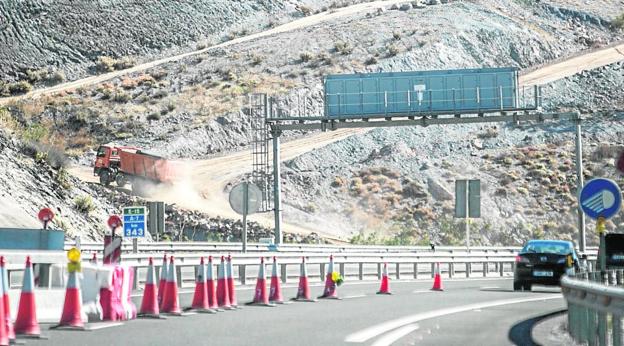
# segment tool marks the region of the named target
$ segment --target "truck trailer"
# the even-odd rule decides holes
[[[171,161],[159,156],[145,152],[136,147],[126,146],[118,146],[110,144],[100,146],[98,149],[94,166],[94,175],[99,177],[100,183],[105,186],[109,186],[114,181],[120,188],[129,183],[134,186],[138,183],[161,183],[170,184],[174,182],[177,170],[176,165]]]

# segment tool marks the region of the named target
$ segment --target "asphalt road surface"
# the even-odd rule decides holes
[[[511,345],[508,332],[517,323],[564,307],[565,303],[558,288],[534,288],[532,292],[513,292],[511,279],[471,279],[467,280],[444,280],[444,292],[429,291],[431,280],[408,281],[391,281],[392,296],[376,295],[379,283],[346,283],[338,291],[343,300],[324,300],[314,303],[296,302],[275,307],[263,307],[243,306],[241,310],[220,312],[216,314],[200,314],[156,320],[145,319],[128,321],[120,325],[85,332],[48,330],[48,326],[41,326],[48,340],[28,340],[27,345],[268,345],[486,345]],[[251,300],[253,292],[250,286],[237,290],[238,304]],[[291,284],[282,287],[285,298],[294,296],[296,288]],[[190,305],[191,293],[181,294],[181,306]],[[312,294],[320,294],[323,288],[316,284],[311,286]],[[106,325],[93,324],[96,328]],[[181,292],[191,292],[186,288]]]

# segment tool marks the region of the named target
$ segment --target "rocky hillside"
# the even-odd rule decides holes
[[[566,1],[473,0],[469,1],[413,1],[351,14],[299,29],[203,53],[94,86],[72,89],[60,94],[10,103],[3,112],[4,126],[13,130],[15,151],[21,142],[35,144],[30,156],[53,156],[62,151],[74,163],[90,165],[97,144],[111,142],[136,145],[171,157],[200,158],[248,147],[251,128],[246,107],[249,92],[265,92],[283,99],[284,111],[314,114],[322,110],[322,77],[328,73],[369,72],[502,66],[526,69],[586,50],[598,48],[624,38],[617,25],[617,7]],[[515,244],[540,229],[549,234],[570,234],[573,177],[569,173],[570,145],[569,124],[513,128],[482,126],[444,128],[376,130],[303,156],[285,164],[285,219],[319,227],[355,241],[424,242],[432,238],[448,243],[458,243],[461,228],[449,215],[451,183],[458,175],[480,176],[487,190],[483,208],[486,216],[477,226],[483,244]],[[136,2],[84,2],[72,12],[60,5],[31,0],[21,5],[0,3],[0,15],[16,19],[0,31],[0,45],[14,48],[0,51],[0,76],[6,93],[23,91],[27,82],[39,86],[129,66],[135,63],[205,46],[318,12],[328,14],[353,1],[236,1],[153,2],[149,10]],[[622,63],[546,85],[545,92],[547,109],[575,109],[594,114],[621,107]],[[88,218],[97,213],[100,220],[131,197],[72,180],[70,190],[48,202],[64,205],[76,229],[94,220]],[[234,222],[219,220],[175,209],[185,237],[203,239],[218,229],[221,239],[236,239]],[[618,143],[619,117],[601,134],[602,118],[597,117],[588,130],[587,156],[592,157],[596,136],[603,135],[606,142]],[[96,211],[86,216],[77,213],[75,200],[82,192],[95,196]],[[38,209],[37,197],[23,184],[15,187],[24,197],[24,209]],[[567,212],[560,225],[547,228],[543,225],[562,211],[554,207],[566,203]],[[542,189],[553,187],[546,213],[537,207]],[[101,231],[89,228],[91,237],[98,237]],[[290,132],[285,138],[304,135]],[[17,163],[12,174],[21,174]],[[59,175],[53,168],[48,175]]]

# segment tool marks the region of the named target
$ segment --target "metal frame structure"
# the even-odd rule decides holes
[[[272,206],[271,199],[271,192],[269,188],[271,181],[269,150],[269,131],[268,124],[266,120],[268,95],[256,94],[249,95],[248,106],[252,132],[252,137],[251,141],[252,149],[252,170],[251,181],[261,189],[263,196],[261,206],[259,211],[262,212],[270,211]]]
[[[549,120],[561,121],[565,120],[572,121],[576,124],[576,152],[577,192],[581,189],[583,183],[582,168],[581,117],[578,112],[546,113],[540,112],[541,94],[539,87],[535,87],[533,97],[536,103],[526,108],[511,112],[499,111],[491,111],[472,114],[447,114],[420,112],[416,114],[410,111],[404,114],[398,113],[385,113],[364,115],[360,117],[339,118],[324,116],[312,116],[284,114],[284,110],[272,98],[268,98],[265,109],[265,118],[271,134],[273,154],[273,208],[275,223],[275,244],[281,244],[283,239],[281,228],[282,218],[281,214],[280,137],[283,131],[296,130],[308,131],[313,130],[325,131],[352,128],[370,128],[441,125],[489,123],[510,122],[516,124],[523,122],[543,122]],[[585,221],[583,213],[579,206],[578,211],[579,245],[581,253],[586,251],[585,232]]]

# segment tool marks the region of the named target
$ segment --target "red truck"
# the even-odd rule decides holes
[[[100,184],[107,186],[114,181],[120,187],[125,186],[127,182],[133,185],[139,182],[166,183],[172,183],[175,179],[177,169],[173,162],[169,161],[162,157],[144,152],[138,148],[128,146],[102,145],[98,149],[94,166],[94,175],[99,176]]]

